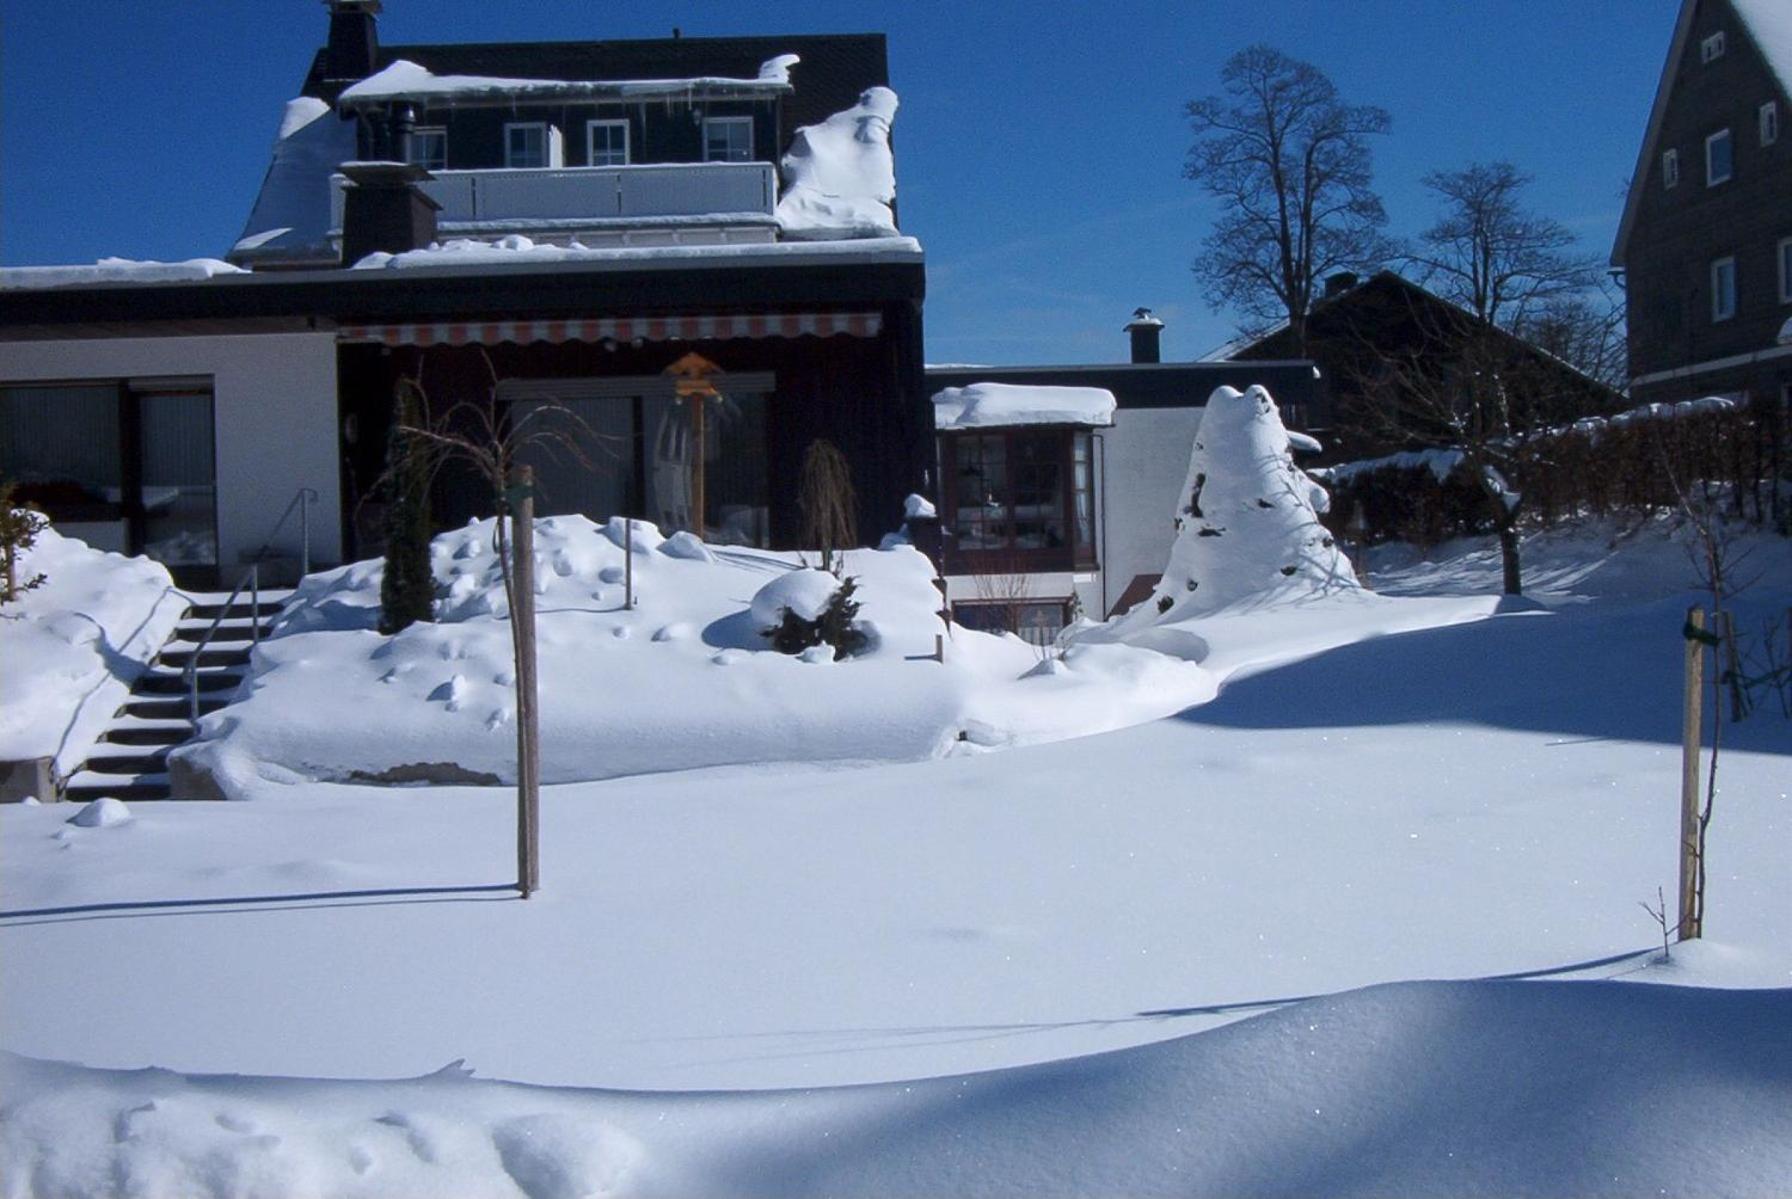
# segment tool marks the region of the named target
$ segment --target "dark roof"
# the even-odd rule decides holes
[[[801,61],[789,71],[794,92],[784,98],[782,132],[785,143],[796,127],[815,123],[852,106],[865,89],[889,84],[886,42],[883,34],[813,34],[701,38],[675,38],[603,41],[380,45],[377,59],[380,70],[399,59],[412,61],[439,75],[453,74],[519,78],[614,81],[619,80],[716,77],[754,79],[763,62],[782,54],[797,54]],[[332,90],[325,82],[325,50],[317,52],[302,92],[334,101]]]
[[[611,263],[440,270],[320,270],[221,275],[203,282],[0,290],[0,334],[25,337],[81,335],[88,327],[144,324],[175,332],[180,322],[227,326],[277,318],[335,320],[348,323],[595,317],[607,314],[802,310],[809,305],[874,308],[889,303],[919,303],[924,293],[924,267],[918,258],[913,261],[752,261],[707,263],[692,259],[629,265],[624,270]]]
[[[979,382],[1104,388],[1115,395],[1118,406],[1124,409],[1202,407],[1213,391],[1222,385],[1244,390],[1253,385],[1264,385],[1282,404],[1311,402],[1316,384],[1312,362],[1302,360],[1252,362],[1060,365],[1052,366],[928,367],[925,374],[928,393]]]

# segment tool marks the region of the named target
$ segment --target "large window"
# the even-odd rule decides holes
[[[515,169],[536,169],[550,166],[549,130],[547,124],[540,122],[506,124],[504,128],[505,150],[505,167]]]
[[[418,127],[411,132],[408,147],[408,162],[432,171],[447,169],[447,136],[446,127]]]
[[[1711,317],[1714,324],[1733,318],[1736,314],[1737,296],[1736,260],[1734,256],[1728,256],[1712,261],[1710,269]]]
[[[1038,569],[1066,569],[1092,561],[1094,545],[1093,479],[1088,431],[1052,428],[956,433],[943,439],[951,554],[964,557],[963,565],[1013,556]]]
[[[706,161],[747,162],[753,160],[753,126],[752,117],[711,117],[704,121],[704,156]]]
[[[1733,173],[1733,145],[1730,130],[1724,129],[1707,137],[1705,144],[1707,186],[1715,186],[1729,180]]]
[[[587,164],[596,167],[627,165],[630,160],[629,122],[624,119],[605,119],[587,121]]]
[[[40,506],[61,533],[79,538],[100,549],[145,555],[174,567],[214,568],[217,560],[212,392],[207,381],[148,380],[61,385],[0,387],[0,474],[18,483],[17,498]]]

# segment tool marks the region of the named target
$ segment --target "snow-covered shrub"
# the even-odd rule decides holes
[[[0,564],[3,568],[3,575],[0,579],[0,604],[16,599],[20,593],[35,589],[46,581],[41,572],[22,580],[17,576],[18,559],[35,544],[38,535],[49,523],[41,513],[27,508],[15,508],[13,503],[14,483],[0,484]]]
[[[854,598],[856,580],[850,577],[836,579],[831,573],[813,569],[799,569],[785,573],[762,587],[752,600],[751,615],[755,625],[778,652],[795,655],[815,646],[831,646],[836,659],[862,650],[868,641],[865,632],[855,624],[860,605]]]

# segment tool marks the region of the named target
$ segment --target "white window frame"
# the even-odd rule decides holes
[[[1733,319],[1736,315],[1738,286],[1736,272],[1736,256],[1730,255],[1713,260],[1710,265],[1711,318],[1713,325]],[[1727,290],[1720,285],[1720,279],[1727,273],[1729,282]]]
[[[1662,177],[1664,190],[1676,187],[1680,179],[1679,161],[1677,149],[1669,148],[1662,153]]]
[[[553,166],[548,123],[541,121],[534,122],[506,122],[503,127],[504,151],[504,164],[506,169],[535,169]],[[513,159],[512,133],[516,131],[530,129],[539,130],[541,137],[541,162],[537,164],[521,164]]]
[[[1726,127],[1708,136],[1705,140],[1705,161],[1707,187],[1714,187],[1732,179],[1734,174],[1734,158],[1735,148],[1730,129]],[[1728,144],[1730,159],[1726,172],[1720,177],[1715,174],[1712,154],[1714,145],[1721,141]]]
[[[1759,107],[1757,117],[1759,144],[1764,147],[1776,143],[1779,135],[1779,127],[1777,101],[1768,101]]]
[[[445,126],[417,126],[411,132],[411,162],[431,170],[447,169],[447,130]],[[416,154],[418,140],[427,136],[439,137],[442,151],[439,165],[421,160]]]
[[[1723,56],[1726,51],[1726,38],[1724,30],[1719,30],[1704,38],[1701,42],[1701,64],[1708,64]]]
[[[721,117],[706,117],[703,122],[703,144],[704,161],[754,161],[754,119],[750,116],[723,116]],[[746,131],[746,152],[744,158],[715,158],[711,156],[710,131],[712,126],[744,127]]]
[[[1782,304],[1792,304],[1792,236],[1780,238],[1777,244],[1777,264],[1779,299]]]
[[[630,122],[625,118],[601,118],[586,120],[586,166],[604,166],[627,165],[632,162],[632,135],[630,131]],[[595,134],[599,128],[620,128],[623,134],[622,141],[622,161],[618,163],[600,163],[596,161]]]

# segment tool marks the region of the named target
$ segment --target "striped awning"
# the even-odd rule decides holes
[[[338,340],[402,346],[529,344],[643,339],[654,341],[848,335],[860,337],[875,337],[881,329],[881,316],[874,312],[810,312],[659,317],[634,317],[563,320],[459,322],[342,326]]]

